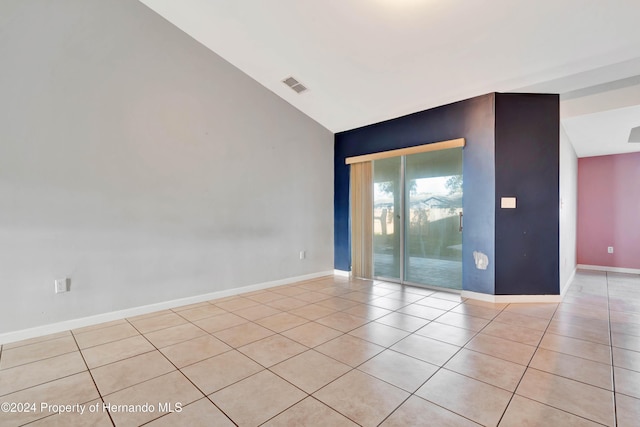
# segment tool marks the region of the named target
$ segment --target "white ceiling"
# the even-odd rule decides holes
[[[640,0],[540,0],[534,1],[492,0],[214,0],[140,0],[146,5],[306,114],[335,133],[490,92],[522,91],[564,93],[640,75],[640,33],[637,24],[640,13]],[[580,125],[596,121],[574,117],[563,123],[579,154],[580,141],[595,134]],[[281,82],[292,75],[310,89],[299,95]],[[593,96],[578,94],[570,98],[575,111],[581,99]],[[617,122],[602,119],[612,126]]]
[[[631,128],[640,126],[640,105],[636,106],[567,118],[562,121],[565,130],[572,140],[581,141],[581,145],[575,148],[579,157],[585,157],[640,151],[640,143],[628,143]]]

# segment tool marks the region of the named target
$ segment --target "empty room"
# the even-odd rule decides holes
[[[640,149],[640,2],[627,0],[455,1],[429,0],[259,1],[153,0],[0,0],[0,426],[637,426],[640,415]]]

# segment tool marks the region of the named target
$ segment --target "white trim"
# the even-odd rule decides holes
[[[461,293],[461,297],[493,303],[558,303],[562,301],[562,295],[493,295],[463,290]]]
[[[578,264],[577,268],[581,269],[590,270],[602,271],[622,273],[635,274],[640,274],[640,269],[613,267],[606,266],[588,265]]]
[[[343,277],[347,277],[347,278],[351,277],[351,272],[349,271],[335,269],[333,274],[336,276]]]
[[[269,288],[333,275],[333,271],[323,271],[315,273],[235,288],[189,297],[121,310],[75,319],[68,320],[56,323],[0,334],[0,345],[65,331],[135,316],[197,303]]]
[[[573,282],[574,279],[577,271],[577,267],[575,267],[572,272],[570,276],[561,289],[561,296],[564,297]]]

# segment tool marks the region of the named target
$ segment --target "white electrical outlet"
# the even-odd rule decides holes
[[[302,260],[306,258],[306,252],[307,251],[304,250],[300,251],[299,256],[300,260]]]
[[[613,254],[614,252],[614,247],[611,246],[607,248],[609,249],[607,250],[609,254]]]
[[[66,279],[59,279],[55,280],[55,293],[61,293],[68,292],[70,283],[70,279],[68,278],[64,278]]]

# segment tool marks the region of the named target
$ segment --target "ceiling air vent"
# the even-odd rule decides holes
[[[294,78],[293,77],[289,77],[285,79],[282,82],[288,86],[297,93],[299,94],[307,90],[307,87],[306,87],[299,82]]]
[[[638,127],[632,128],[629,137],[628,142],[631,143],[640,143],[640,126]]]

